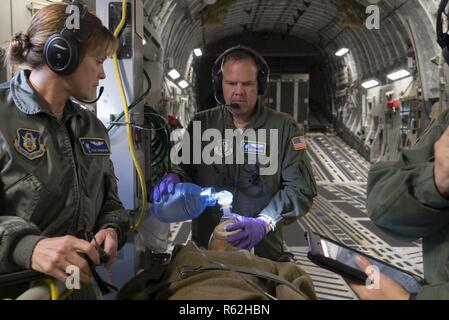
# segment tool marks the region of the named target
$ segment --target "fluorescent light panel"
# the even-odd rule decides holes
[[[393,81],[401,79],[410,75],[410,74],[411,73],[404,69],[402,69],[400,70],[395,72],[388,75],[387,74],[387,78]]]
[[[196,48],[195,50],[194,48],[194,52],[195,56],[199,57],[203,55],[202,50],[200,48]]]
[[[349,49],[345,48],[343,48],[339,50],[335,53],[335,55],[340,57],[343,56],[349,52]]]
[[[181,75],[179,73],[176,69],[172,69],[168,74],[173,80],[175,80],[179,78],[180,78]]]
[[[189,85],[187,81],[183,80],[179,82],[178,85],[180,87],[183,89],[187,88],[188,86],[189,88]]]
[[[377,86],[381,83],[379,81],[372,79],[374,80],[370,80],[365,82],[361,84],[363,88],[369,89]]]

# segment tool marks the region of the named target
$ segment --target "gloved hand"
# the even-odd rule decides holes
[[[228,242],[232,243],[235,247],[247,250],[250,250],[256,246],[266,235],[268,231],[268,226],[266,222],[260,218],[244,217],[233,214],[236,216],[238,216],[235,223],[226,227],[226,231],[230,232],[235,230],[242,229],[239,233],[228,237]]]
[[[174,173],[167,173],[155,186],[153,190],[153,200],[154,202],[165,201],[168,199],[168,195],[174,193],[175,189],[175,185],[181,182],[181,180],[178,174]]]

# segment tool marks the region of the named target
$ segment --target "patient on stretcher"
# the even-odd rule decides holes
[[[313,283],[309,275],[297,265],[291,262],[277,262],[259,257],[247,251],[235,248],[227,240],[227,233],[224,227],[231,221],[225,221],[216,227],[209,243],[209,249],[198,248],[193,242],[189,242],[184,246],[178,245],[173,249],[171,262],[144,270],[130,281],[121,289],[117,299],[189,300],[270,300],[274,299],[289,300],[301,300],[316,299]]]

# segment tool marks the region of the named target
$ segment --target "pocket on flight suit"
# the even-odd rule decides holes
[[[82,161],[80,163],[80,170],[83,188],[85,194],[89,197],[95,197],[98,193],[100,189],[103,184],[104,174],[104,168],[108,165],[105,161],[105,156],[94,155],[96,156],[81,156]]]
[[[105,166],[105,156],[95,155],[88,156],[87,154],[80,157],[80,181],[82,190],[82,200],[80,205],[82,214],[81,218],[86,228],[91,229],[94,227],[97,218],[104,201],[106,179],[107,179],[104,168]]]
[[[5,189],[5,198],[2,200],[4,208],[4,213],[9,214],[7,215],[13,214],[24,219],[25,220],[30,221],[43,194],[45,188],[38,178],[33,175],[28,174]]]

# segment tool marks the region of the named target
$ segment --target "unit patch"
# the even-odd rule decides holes
[[[14,142],[15,149],[21,154],[30,160],[34,160],[42,157],[45,153],[45,146],[42,144],[40,142],[41,135],[39,131],[28,129],[21,128],[17,130],[17,138]]]
[[[243,142],[242,143],[243,147],[243,151],[245,154],[249,154],[266,155],[266,144],[264,143],[260,143],[249,141],[245,141]]]
[[[97,138],[79,138],[84,154],[87,155],[92,156],[103,155],[107,156],[111,154],[110,149],[105,139]]]
[[[214,151],[218,156],[223,158],[223,155],[225,158],[233,154],[233,144],[231,140],[227,140],[223,139],[214,147]]]
[[[292,138],[292,141],[294,149],[294,150],[298,151],[307,149],[306,148],[306,144],[304,136],[300,136]]]

